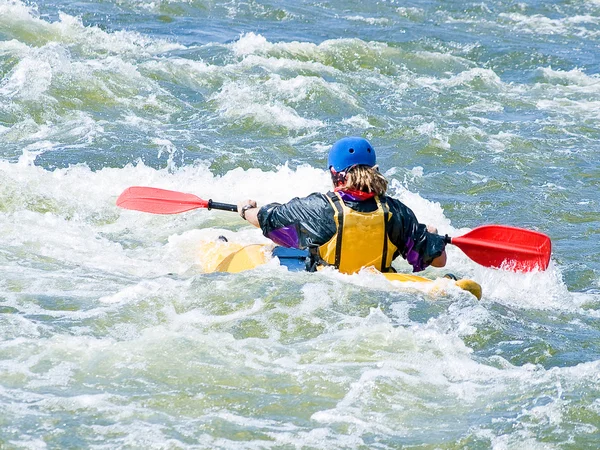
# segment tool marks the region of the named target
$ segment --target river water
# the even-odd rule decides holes
[[[109,0],[94,2],[0,0],[0,448],[314,449],[586,449],[600,446],[600,195],[600,0],[411,1]],[[449,272],[476,280],[484,288],[482,301],[447,285],[443,296],[414,286],[396,287],[372,274],[290,273],[275,263],[235,275],[203,273],[203,244],[222,235],[239,244],[267,241],[233,213],[201,210],[165,217],[116,208],[116,196],[132,185],[162,187],[230,203],[249,197],[261,202],[284,201],[330,187],[324,167],[330,143],[345,135],[365,135],[374,145],[392,193],[413,209],[421,221],[455,237],[483,224],[498,223],[538,230],[551,236],[554,251],[548,271],[522,274],[481,267],[450,246],[448,268],[426,270],[431,279]],[[396,261],[398,271],[410,272],[405,261]]]

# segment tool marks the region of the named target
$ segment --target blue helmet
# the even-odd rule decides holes
[[[366,165],[372,168],[376,163],[376,156],[374,148],[366,139],[358,137],[347,137],[337,141],[332,147],[329,153],[328,160],[328,168],[332,167],[336,172],[340,172],[352,166],[359,165]]]

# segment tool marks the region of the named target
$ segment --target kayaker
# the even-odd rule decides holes
[[[411,264],[415,273],[429,266],[442,267],[446,264],[445,240],[435,228],[419,223],[413,211],[398,200],[386,195],[388,182],[378,169],[374,147],[365,139],[358,137],[346,137],[336,142],[329,151],[328,165],[334,189],[326,193],[315,193],[303,198],[295,198],[284,204],[271,203],[258,208],[256,201],[249,199],[238,202],[238,210],[242,218],[262,230],[263,234],[279,245],[293,248],[308,249],[311,257],[308,270],[315,270],[319,266],[334,266],[344,273],[354,273],[365,267],[372,266],[383,272],[393,271],[391,264],[396,257],[401,256]]]

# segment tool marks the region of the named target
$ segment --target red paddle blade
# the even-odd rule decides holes
[[[452,238],[451,243],[457,246],[474,261],[486,267],[505,268],[515,271],[521,271],[526,272],[534,270],[545,270],[548,266],[551,254],[551,241],[549,237],[539,232],[513,227],[497,225],[487,225],[476,228],[463,236]]]
[[[159,214],[175,214],[199,208],[208,208],[208,202],[192,194],[184,193],[157,188],[136,186],[127,188],[118,198],[116,204],[122,208],[152,213]]]

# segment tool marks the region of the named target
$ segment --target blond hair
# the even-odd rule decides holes
[[[378,171],[378,166],[357,165],[349,169],[347,173],[344,188],[354,190],[370,193],[374,193],[378,196],[384,195],[387,191],[388,183],[387,179]]]

